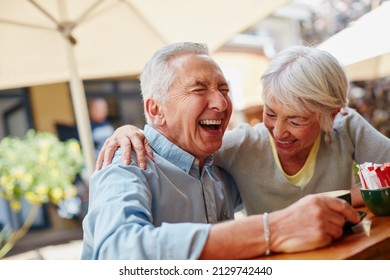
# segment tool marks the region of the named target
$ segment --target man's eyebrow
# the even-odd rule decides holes
[[[207,83],[203,81],[199,80],[196,80],[193,84],[193,86],[207,86]]]
[[[207,81],[199,80],[194,80],[196,81],[192,81],[194,82],[192,83],[187,87],[206,87],[210,86],[210,83]],[[218,87],[225,86],[229,88],[229,84],[226,82],[219,82],[218,85]]]
[[[225,86],[229,87],[229,84],[226,82],[221,82],[217,84],[219,85],[217,86]]]
[[[196,80],[192,81],[190,84],[189,83],[187,87],[189,88],[198,87],[207,87],[207,83],[201,80]]]

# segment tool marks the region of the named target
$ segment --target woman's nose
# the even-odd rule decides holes
[[[287,133],[288,135],[287,127],[284,121],[278,120],[276,121],[275,121],[273,129],[273,134],[275,138],[282,138],[286,136]]]

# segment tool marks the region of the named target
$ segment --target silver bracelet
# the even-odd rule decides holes
[[[271,252],[270,247],[270,234],[269,223],[268,214],[266,211],[263,215],[263,221],[264,235],[266,251],[265,250],[265,255],[269,256]]]

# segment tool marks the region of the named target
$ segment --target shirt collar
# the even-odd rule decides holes
[[[163,158],[167,160],[184,171],[184,172],[189,173],[194,164],[199,169],[199,161],[192,155],[180,148],[169,140],[162,134],[149,125],[146,124],[144,128],[144,133],[153,151]],[[210,166],[213,161],[213,157],[211,156],[205,160],[205,165]]]

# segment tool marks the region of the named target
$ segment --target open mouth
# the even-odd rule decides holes
[[[276,142],[279,144],[284,145],[288,145],[293,143],[296,141],[287,141],[277,140]]]
[[[210,129],[213,130],[219,130],[221,128],[222,120],[202,120],[197,123],[204,128]]]

